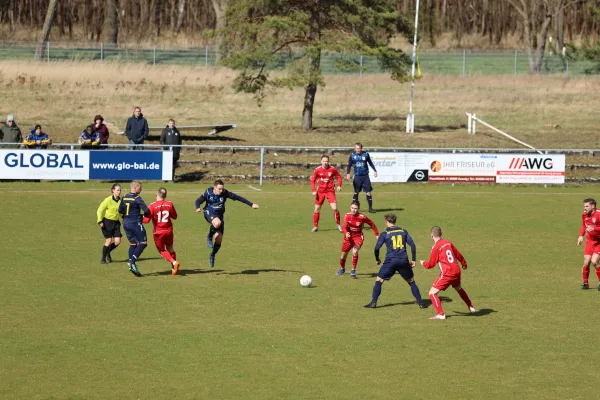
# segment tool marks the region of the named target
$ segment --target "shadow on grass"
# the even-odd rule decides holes
[[[234,275],[257,275],[261,273],[276,272],[287,272],[300,273],[300,271],[293,270],[271,269],[247,269],[249,270],[245,270],[238,272],[223,272],[219,274]]]
[[[225,270],[215,269],[201,269],[180,269],[178,275],[181,276],[191,275],[195,274],[199,274],[216,273],[222,272]],[[172,275],[171,271],[170,269],[161,271],[151,273],[143,274],[145,276],[159,276]]]
[[[400,212],[406,210],[403,208],[387,208],[383,209],[375,209],[376,212],[380,213],[385,212],[389,212],[396,211]]]
[[[155,260],[164,259],[161,257],[142,257],[136,262],[139,263],[143,263],[143,261],[151,260]],[[120,261],[113,260],[112,263],[127,263],[130,261],[127,259],[123,259],[125,260],[118,260]],[[108,264],[110,264],[109,262]]]
[[[454,125],[446,126],[424,125],[420,125],[415,127],[415,133],[439,132],[446,131],[454,131],[462,129],[466,129],[466,127],[464,126],[458,126]]]
[[[323,118],[323,119],[331,121],[367,121],[371,122],[376,120],[387,121],[403,121],[407,118],[396,115],[375,116],[357,115],[343,115],[341,116],[331,116]]]
[[[392,303],[382,305],[378,305],[377,308],[381,308],[397,306],[402,305],[417,305],[416,301],[408,301],[404,302]],[[451,298],[447,297],[440,297],[440,300],[445,303],[448,303],[453,301]],[[431,305],[431,301],[428,299],[423,299],[423,304],[427,306],[429,308]]]
[[[190,182],[200,180],[204,178],[206,176],[207,172],[203,171],[198,171],[194,172],[189,172],[180,174],[176,174],[175,179],[176,182]]]
[[[477,311],[473,313],[469,312],[460,312],[454,311],[455,314],[447,317],[467,317],[465,316],[472,317],[476,317],[489,315],[493,313],[497,313],[498,311],[491,309],[484,309],[486,308],[478,310]]]

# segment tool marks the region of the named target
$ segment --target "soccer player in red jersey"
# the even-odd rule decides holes
[[[144,218],[143,222],[147,223],[152,220],[154,227],[153,237],[158,251],[162,257],[166,259],[172,266],[172,275],[177,275],[179,270],[180,264],[176,259],[176,253],[173,244],[173,227],[172,220],[177,219],[177,212],[172,202],[166,200],[167,194],[167,189],[160,187],[156,194],[156,201],[149,205],[150,216]]]
[[[356,200],[351,203],[350,208],[351,212],[346,214],[342,226],[342,231],[344,238],[342,245],[342,252],[340,260],[340,268],[337,272],[337,275],[341,275],[345,273],[345,264],[349,251],[352,250],[352,264],[351,277],[356,278],[356,269],[359,255],[359,251],[362,246],[364,240],[363,229],[365,223],[371,227],[377,239],[379,236],[379,232],[374,222],[364,215],[359,212],[360,208],[360,203]]]
[[[472,313],[477,312],[466,292],[461,286],[461,272],[458,262],[460,262],[463,269],[467,270],[467,262],[463,256],[455,246],[448,240],[442,239],[442,231],[440,227],[434,226],[431,230],[431,236],[435,244],[431,250],[429,262],[421,260],[420,263],[427,269],[433,268],[437,263],[440,268],[440,274],[433,284],[429,292],[429,296],[436,311],[437,315],[431,318],[435,320],[442,320],[446,319],[440,300],[437,293],[446,289],[451,286],[457,291]]]
[[[321,157],[321,166],[315,169],[311,178],[311,188],[313,196],[315,196],[315,206],[313,216],[313,225],[312,232],[318,231],[318,223],[320,215],[320,211],[325,199],[327,199],[334,213],[337,227],[341,233],[342,229],[340,225],[340,214],[337,208],[335,193],[335,191],[341,191],[342,178],[338,171],[329,164],[329,158],[326,154]],[[334,187],[334,178],[337,179],[337,187]],[[315,182],[318,182],[318,188],[315,187]]]
[[[582,270],[583,282],[581,286],[583,290],[589,289],[589,284],[590,264],[594,265],[597,276],[600,283],[600,266],[598,264],[600,257],[600,210],[596,209],[596,201],[592,198],[588,198],[584,200],[584,211],[582,215],[582,223],[577,243],[577,245],[581,245],[585,235],[586,239],[584,250],[584,261]],[[600,284],[599,282],[598,289],[600,292]]]

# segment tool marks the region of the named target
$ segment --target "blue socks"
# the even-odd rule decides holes
[[[369,207],[369,209],[372,209],[372,196],[368,195],[366,195],[366,197]]]
[[[373,289],[372,298],[372,302],[377,302],[379,296],[380,296],[382,288],[382,282],[376,281],[374,286]]]
[[[128,256],[129,262],[132,262],[134,255],[135,249],[136,251],[136,246],[132,245],[129,246],[129,252],[128,250],[129,258]]]
[[[221,244],[217,244],[215,243],[212,250],[212,255],[216,255],[220,248],[221,248]]]
[[[416,300],[418,304],[422,303],[422,300],[420,292],[418,287],[415,281],[413,281],[408,285],[410,285],[411,291]]]
[[[358,201],[358,193],[354,193],[353,196],[353,201]]]
[[[138,261],[137,260],[141,255],[144,250],[147,246],[147,244],[138,244],[135,248],[133,255],[134,259],[134,261]]]

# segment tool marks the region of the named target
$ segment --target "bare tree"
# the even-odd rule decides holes
[[[103,28],[104,36],[104,40],[112,45],[117,46],[118,42],[118,13],[117,4],[116,0],[105,0],[105,9],[104,30]]]
[[[182,28],[185,15],[186,5],[186,0],[179,0],[177,14],[177,20],[176,24],[175,33],[178,34]]]
[[[37,62],[41,60],[44,48],[48,40],[53,21],[55,17],[57,6],[57,0],[50,0],[49,2],[47,11],[42,31],[42,37],[37,49],[36,50],[34,58]]]

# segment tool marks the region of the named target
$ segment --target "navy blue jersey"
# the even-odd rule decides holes
[[[141,223],[143,215],[149,215],[149,210],[145,203],[139,195],[132,193],[127,193],[122,199],[118,209],[118,212],[123,215],[123,224],[126,225]]]
[[[406,249],[406,245],[410,246],[411,248],[412,261],[416,261],[416,247],[412,238],[408,232],[399,227],[393,226],[388,228],[381,233],[376,244],[374,253],[376,260],[379,260],[379,252],[384,243],[387,245],[387,251],[385,261],[391,261],[408,262],[408,257]]]
[[[368,153],[362,151],[360,155],[355,152],[349,156],[347,167],[347,171],[348,175],[352,166],[354,167],[354,176],[363,176],[369,174],[369,167],[370,165],[374,172],[376,169]]]
[[[205,202],[206,203],[203,209],[204,211],[208,211],[213,214],[222,215],[225,213],[225,204],[227,199],[231,199],[236,201],[240,201],[250,206],[252,206],[253,203],[246,199],[240,196],[228,191],[225,188],[219,196],[214,193],[214,187],[209,187],[196,201],[196,208],[200,208],[201,204]]]

